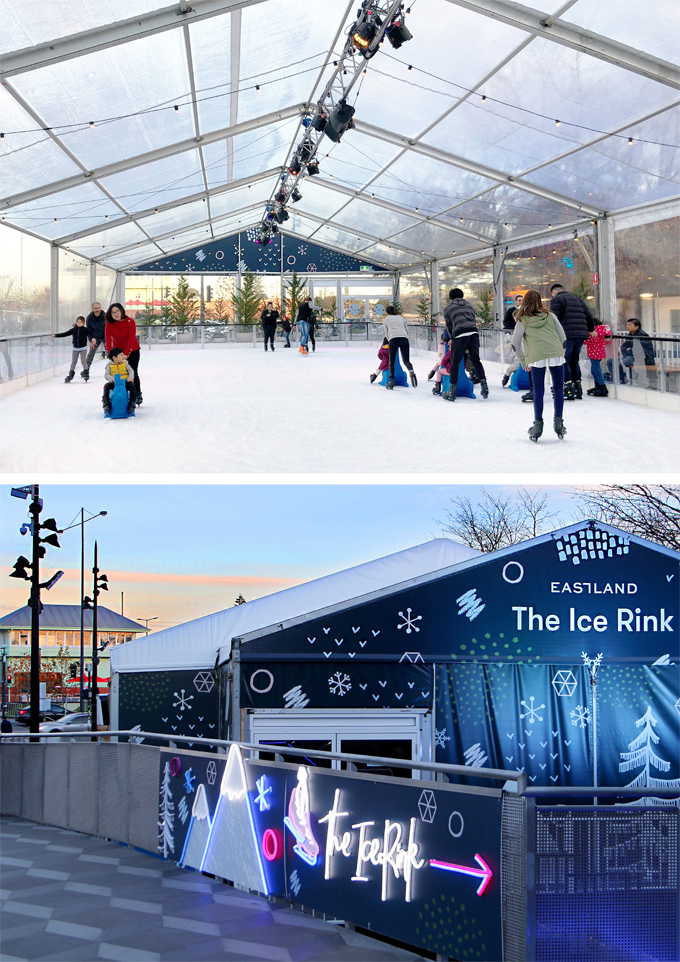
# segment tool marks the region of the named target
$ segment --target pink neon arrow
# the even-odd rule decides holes
[[[483,895],[489,883],[493,876],[493,871],[479,854],[475,854],[475,859],[481,867],[479,869],[446,862],[435,859],[430,859],[429,866],[453,872],[482,878],[482,880],[477,890],[477,896]]]

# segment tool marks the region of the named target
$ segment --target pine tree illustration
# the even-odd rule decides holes
[[[662,772],[668,772],[671,763],[657,756],[652,746],[660,743],[660,737],[654,733],[653,729],[657,724],[649,705],[644,715],[636,721],[636,727],[644,730],[628,745],[630,751],[619,753],[624,760],[619,766],[620,772],[627,772],[642,766],[642,771],[625,787],[651,789],[658,788],[669,789],[680,788],[680,779],[660,779],[653,776],[650,771],[650,766]],[[672,806],[676,804],[673,799],[645,797],[630,804],[641,806],[650,805],[667,805]]]
[[[163,782],[159,793],[160,797],[160,807],[158,825],[159,831],[158,835],[159,841],[158,848],[165,859],[170,853],[174,854],[174,804],[170,787],[170,762],[165,763]]]

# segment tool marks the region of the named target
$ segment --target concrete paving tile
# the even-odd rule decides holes
[[[4,948],[5,944],[16,938],[44,931],[48,920],[26,921],[25,917],[15,916],[16,921],[8,921],[13,917],[7,916],[3,918],[3,923],[0,932],[0,944]],[[1,957],[4,959],[4,950]]]
[[[82,940],[56,934],[48,933],[43,931],[11,941],[11,952],[17,956],[29,960],[37,960],[61,952],[75,952],[83,946]]]
[[[34,863],[33,859],[18,858],[4,855],[0,855],[0,866],[5,866],[17,868],[30,868]]]
[[[127,914],[116,908],[112,907],[108,904],[100,904],[95,911],[83,911],[78,902],[74,901],[71,910],[68,914],[60,913],[58,917],[60,920],[86,926],[94,924],[102,930],[110,928],[128,920]],[[57,918],[56,912],[51,918]]]
[[[4,831],[0,831],[0,838],[17,838],[21,837],[20,833],[16,832],[6,831],[2,830]]]
[[[8,900],[2,907],[1,912],[32,917],[49,919],[52,915],[53,909],[47,906],[36,905],[20,901]]]
[[[247,960],[260,959],[272,960],[272,962],[290,962],[290,955],[287,949],[279,947],[227,938],[223,938],[222,941],[224,950]]]
[[[212,887],[202,882],[192,881],[184,881],[180,879],[164,879],[162,881],[162,887],[179,889],[190,892],[203,893],[212,893]]]
[[[102,930],[100,927],[77,923],[65,920],[51,919],[46,928],[46,931],[52,934],[70,936],[74,938],[82,939],[92,941],[100,939]]]
[[[217,924],[197,919],[185,918],[163,915],[162,919],[162,923],[165,928],[180,930],[188,932],[192,932],[200,935],[218,937],[220,936],[220,928]]]
[[[238,905],[244,908],[249,907],[258,911],[262,909],[263,900],[246,894],[236,893],[228,888],[225,892],[217,892],[213,894],[214,901],[219,904],[232,905]],[[277,903],[265,903],[273,907]]]
[[[146,878],[162,878],[163,872],[159,869],[153,869],[142,867],[123,865],[119,865],[117,871],[118,873],[123,874],[134,875]]]
[[[109,886],[104,886],[87,883],[70,881],[65,884],[65,889],[70,892],[101,896],[109,898],[112,896],[112,888]]]
[[[75,949],[71,948],[40,957],[40,962],[89,962],[98,958],[99,942],[93,942],[91,943],[82,943],[80,948]]]
[[[326,934],[320,934],[317,938],[297,945],[289,948],[290,957],[293,962],[306,962],[306,960],[314,960],[318,959],[319,955],[331,951],[340,951],[346,948],[344,941],[338,933],[331,932]]]
[[[212,937],[203,934],[184,930],[166,928],[161,925],[161,919],[156,917],[148,916],[143,924],[134,931],[119,934],[114,939],[107,934],[106,938],[102,940],[134,948],[160,953],[172,951],[176,949],[188,949]]]
[[[251,933],[272,925],[271,915],[267,912],[264,912],[234,919],[228,918],[219,923],[220,933],[223,937],[237,937],[243,934],[245,937],[251,937]]]
[[[161,962],[200,962],[200,960],[206,960],[206,962],[222,962],[233,957],[225,955],[221,938],[207,940],[187,949],[177,950],[177,949],[161,954]]]
[[[80,854],[83,852],[83,848],[74,846],[51,843],[46,847],[46,851],[70,854]]]
[[[29,960],[24,959],[17,956],[7,954],[3,952],[2,958],[3,962],[29,962]]]
[[[34,838],[30,838],[22,836],[15,841],[19,844],[23,844],[40,845],[45,846],[49,844],[49,839]]]
[[[243,925],[257,924],[254,920],[256,916],[265,916],[267,920],[266,924],[271,923],[271,915],[268,910],[267,902],[260,903],[259,911],[255,912],[251,906],[243,908],[237,905],[225,905],[206,901],[201,904],[187,903],[178,911],[170,911],[168,904],[164,902],[164,914],[173,915],[218,923],[238,920]]]
[[[79,856],[79,861],[84,862],[89,862],[106,865],[114,865],[116,866],[120,864],[120,858],[108,855],[92,854],[88,854],[84,853]]]
[[[32,877],[51,879],[57,881],[65,881],[69,879],[71,873],[47,869],[45,868],[36,868],[34,867],[27,870],[26,875]]]
[[[110,902],[110,907],[123,910],[154,915],[161,915],[163,912],[163,905],[158,902],[152,902],[127,898],[113,897]]]
[[[160,962],[161,957],[160,953],[108,943],[101,943],[98,952],[98,958],[108,960],[113,960],[113,962]]]

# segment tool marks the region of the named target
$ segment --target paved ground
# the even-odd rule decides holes
[[[277,349],[275,354],[250,348],[193,350],[167,347],[142,351],[140,366],[144,402],[135,419],[106,421],[101,406],[103,363],[97,359],[88,385],[79,378],[65,385],[61,375],[0,398],[0,462],[5,472],[23,475],[34,471],[71,475],[81,483],[84,475],[140,475],[189,474],[208,478],[217,474],[351,474],[381,478],[387,475],[431,477],[507,474],[586,477],[618,471],[646,472],[655,477],[680,470],[680,446],[671,442],[678,433],[678,413],[647,408],[623,401],[589,397],[566,405],[567,440],[559,442],[552,429],[552,410],[548,410],[544,437],[535,445],[526,436],[534,414],[515,392],[501,389],[501,364],[488,362],[489,400],[460,398],[454,405],[432,395],[427,377],[433,358],[425,355],[413,358],[420,386],[389,391],[368,379],[377,366],[377,346],[356,343],[349,346],[320,342],[315,354],[303,359],[296,350]]]
[[[0,819],[0,865],[1,871],[0,958],[5,962],[24,960],[64,960],[68,962],[99,959],[138,962],[157,960],[200,960],[216,962],[231,960],[308,960],[312,962],[369,962],[417,960],[421,958],[334,924],[311,918],[286,906],[243,893],[227,885],[116,843],[6,817]]]

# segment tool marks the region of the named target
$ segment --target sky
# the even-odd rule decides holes
[[[41,520],[54,517],[60,529],[80,520],[80,507],[86,508],[85,518],[104,510],[109,513],[85,523],[86,593],[90,593],[93,543],[98,540],[99,568],[108,575],[110,590],[99,602],[120,613],[134,620],[150,618],[149,629],[157,630],[230,607],[239,594],[251,600],[442,536],[452,497],[467,497],[476,502],[484,490],[474,485],[286,485],[100,484],[58,485],[48,484],[39,486],[44,505]],[[18,555],[31,556],[30,536],[22,537],[18,529],[27,519],[28,502],[11,497],[9,485],[0,485],[0,613],[4,615],[27,603],[28,584],[8,577]],[[42,592],[43,604],[78,604],[80,599],[80,524],[59,536],[60,550],[49,547],[41,568],[41,581],[60,568],[66,573],[50,592]],[[563,486],[543,486],[557,515],[555,527],[575,519],[574,490]],[[486,485],[488,492],[513,491],[512,485]]]

